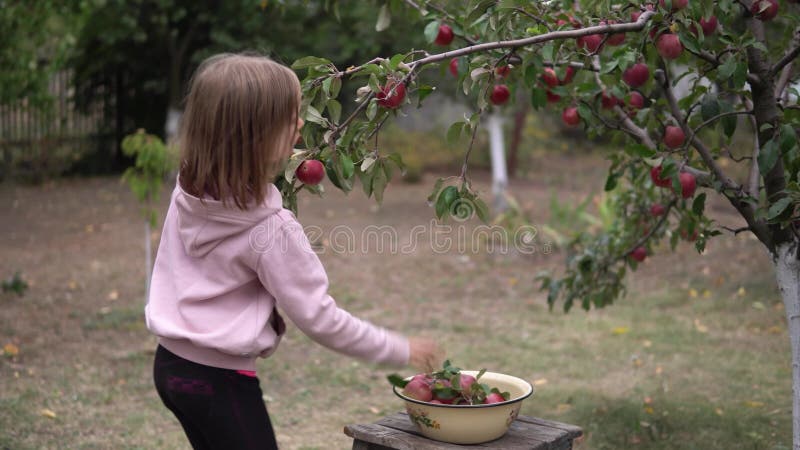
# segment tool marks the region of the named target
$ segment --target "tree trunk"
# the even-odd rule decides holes
[[[800,450],[800,259],[798,259],[798,245],[796,241],[782,243],[776,247],[776,253],[773,257],[775,265],[777,282],[784,303],[790,338],[792,359],[792,384],[793,390],[792,399],[793,449]]]
[[[512,178],[516,176],[518,169],[518,155],[526,118],[528,114],[530,102],[525,97],[522,93],[525,90],[520,90],[520,95],[517,96],[517,108],[514,114],[514,124],[511,141],[508,154],[508,175]]]
[[[490,151],[492,171],[492,181],[493,209],[496,214],[504,212],[507,207],[507,202],[505,196],[508,183],[505,154],[502,124],[503,121],[501,116],[497,114],[489,114],[487,121],[487,127],[490,139]]]

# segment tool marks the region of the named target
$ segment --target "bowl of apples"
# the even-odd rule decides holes
[[[419,374],[405,378],[395,375],[388,376],[395,394],[403,400],[410,420],[422,435],[430,439],[457,444],[478,444],[498,439],[505,434],[518,415],[523,401],[533,393],[533,386],[523,379],[497,372],[462,370],[445,361],[443,369],[435,372]]]

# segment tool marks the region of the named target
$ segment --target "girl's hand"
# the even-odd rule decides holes
[[[440,348],[436,342],[428,338],[418,337],[409,337],[409,365],[425,373],[433,372],[435,368],[440,366],[444,356],[444,351]]]

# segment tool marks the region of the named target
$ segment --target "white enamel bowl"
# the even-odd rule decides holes
[[[405,401],[406,409],[412,422],[423,436],[440,441],[458,444],[476,444],[495,440],[504,435],[517,416],[523,401],[533,393],[533,385],[522,379],[501,373],[485,372],[478,381],[511,394],[509,400],[499,403],[475,405],[460,405],[434,404],[414,399],[403,395],[397,387],[393,388],[396,395]],[[460,373],[476,376],[479,372],[464,370]]]

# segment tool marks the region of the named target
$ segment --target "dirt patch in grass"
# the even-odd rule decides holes
[[[304,195],[300,205],[300,221],[314,228],[336,301],[358,316],[395,329],[439,337],[453,362],[465,368],[486,368],[522,376],[536,385],[537,393],[524,404],[523,413],[579,424],[588,432],[581,449],[632,448],[788,448],[791,438],[789,344],[769,260],[757,242],[743,236],[718,238],[701,257],[686,243],[673,253],[664,247],[629,278],[630,293],[616,305],[600,311],[549,312],[533,278],[540,269],[562,267],[563,253],[524,255],[443,249],[433,233],[432,210],[425,202],[434,178],[430,174],[418,185],[392,183],[380,208],[356,190],[348,196],[330,191],[323,200]],[[0,358],[0,448],[189,448],[177,423],[158,401],[149,376],[155,340],[143,327],[143,228],[136,202],[116,177],[58,181],[36,187],[0,186],[0,276],[20,270],[31,286],[23,298],[4,293],[0,298],[0,345],[11,343],[20,348],[17,356]],[[346,423],[371,422],[402,407],[384,378],[394,370],[350,360],[315,344],[293,328],[274,356],[259,363],[259,376],[282,449],[346,449],[351,444],[341,431]],[[603,184],[606,163],[599,156],[548,157],[528,172],[527,179],[512,181],[512,190],[537,224],[548,225],[551,191],[563,199],[580,200]],[[727,225],[738,223],[724,203],[709,203],[714,218]],[[394,233],[379,251],[381,226],[391,226]],[[346,251],[349,237],[374,236],[355,243],[356,251]],[[486,174],[476,174],[477,185],[488,191]]]

